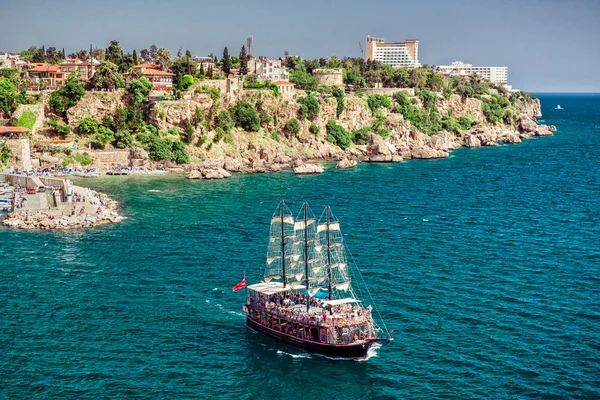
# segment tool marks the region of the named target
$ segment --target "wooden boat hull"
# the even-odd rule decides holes
[[[361,359],[366,358],[369,348],[378,340],[367,340],[346,345],[335,345],[310,341],[285,334],[276,330],[266,327],[247,317],[246,320],[246,326],[252,330],[276,341],[296,349],[319,354],[334,358]]]

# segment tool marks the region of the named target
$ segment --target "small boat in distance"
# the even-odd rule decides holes
[[[311,212],[307,203],[303,203],[302,209],[296,219],[282,200],[271,219],[270,233],[266,263],[261,282],[247,286],[247,298],[242,310],[246,313],[246,327],[267,337],[296,349],[342,359],[365,359],[370,348],[378,342],[388,343],[393,340],[387,329],[381,329],[373,319],[373,306],[364,305],[354,291],[339,223],[327,205],[319,221]],[[361,272],[357,269],[352,271],[352,276],[357,276]]]
[[[557,105],[555,109],[558,110],[562,110],[563,108],[559,105]]]

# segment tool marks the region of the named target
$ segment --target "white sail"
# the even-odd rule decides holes
[[[306,224],[305,226],[305,220],[296,220],[294,227],[295,230],[300,230],[305,229],[305,227],[310,225],[315,222],[316,222],[316,219],[312,218],[314,219],[307,219]]]
[[[289,224],[294,224],[294,220],[293,216],[284,216],[283,218],[283,222]],[[271,224],[276,223],[281,223],[282,219],[280,216],[276,216],[278,217],[273,217],[271,221]]]
[[[347,291],[350,285],[350,284],[348,281],[347,283],[339,284],[335,285],[335,288],[338,290]]]
[[[340,230],[340,226],[339,222],[331,222],[333,223],[329,223],[329,230],[332,231],[338,231]],[[324,224],[319,224],[317,228],[317,233],[324,232],[322,231],[327,231],[327,225],[326,223]]]

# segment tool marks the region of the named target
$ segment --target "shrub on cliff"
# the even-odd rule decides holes
[[[327,134],[326,139],[335,145],[343,149],[350,147],[352,143],[352,139],[351,135],[345,128],[338,124],[334,121],[328,121],[326,128]]]
[[[107,144],[112,142],[115,140],[114,133],[113,131],[108,128],[103,126],[99,126],[95,134],[94,138],[96,142],[100,144],[102,148]]]
[[[84,86],[77,73],[71,73],[68,78],[64,87],[51,93],[49,99],[49,105],[52,110],[58,113],[63,113],[69,108],[76,105],[83,96],[84,96],[85,92]]]
[[[318,126],[314,124],[311,124],[309,128],[309,132],[315,135],[317,137],[320,132],[320,130]]]
[[[314,95],[309,95],[299,100],[300,107],[298,113],[300,119],[312,119],[318,115],[320,111],[319,101]]]
[[[368,133],[372,130],[368,127],[362,127],[364,128],[357,129],[353,131],[352,132],[352,142],[358,145],[367,145],[367,141]]]
[[[299,122],[296,118],[292,118],[285,123],[284,128],[287,132],[289,132],[291,136],[296,136],[299,134],[301,127]]]
[[[87,117],[82,119],[81,119],[79,123],[78,130],[80,133],[87,134],[95,134],[99,128],[99,124],[97,120],[91,117]]]
[[[56,132],[64,135],[68,134],[72,131],[71,130],[69,126],[60,124],[57,118],[52,118],[52,119],[45,121],[47,126],[48,126],[52,127],[55,131]]]
[[[234,126],[234,122],[229,111],[225,110],[221,110],[218,115],[216,119],[216,126],[222,129],[224,132],[229,133],[231,132],[231,128]]]
[[[338,87],[334,87],[332,91],[332,94],[334,98],[336,98],[337,102],[336,115],[339,119],[339,117],[343,111],[345,106],[344,99],[344,90]]]
[[[0,115],[12,113],[16,109],[18,105],[24,103],[25,90],[19,91],[13,82],[8,78],[0,76]]]
[[[182,89],[183,90],[187,90],[194,84],[195,80],[195,79],[193,76],[185,74],[181,79],[180,85]]]
[[[390,108],[391,106],[390,98],[387,96],[379,94],[372,94],[367,96],[367,104],[369,108],[373,113],[381,107]]]
[[[260,119],[258,113],[254,107],[249,103],[244,101],[240,101],[234,106],[230,110],[231,115],[234,121],[236,126],[240,127],[246,131],[256,132],[260,130]]]
[[[11,148],[7,145],[7,140],[6,138],[2,138],[1,140],[0,138],[0,165],[2,165],[6,163],[12,156],[12,152]]]

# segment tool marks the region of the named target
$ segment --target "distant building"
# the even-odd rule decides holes
[[[213,72],[215,69],[214,61],[212,57],[194,56],[193,55],[192,59],[198,62],[198,68],[200,72],[201,67],[204,71],[205,76],[208,72],[209,68],[213,67]]]
[[[0,55],[0,69],[6,68],[10,68],[20,70],[24,68],[27,64],[27,62],[21,59],[18,54],[5,53]]]
[[[450,65],[442,66],[437,66],[437,72],[444,75],[451,76],[469,76],[475,74],[495,84],[507,84],[508,68],[506,67],[482,67],[472,66],[472,64],[467,64],[457,60]]]
[[[276,85],[281,93],[290,93],[295,91],[295,84],[291,82],[287,81],[276,81],[272,84]]]
[[[173,78],[175,74],[159,70],[157,65],[149,63],[145,63],[134,66],[133,68],[140,71],[153,85],[155,90],[172,90],[173,82]]]
[[[406,40],[405,42],[391,43],[385,43],[385,39],[367,36],[366,43],[366,60],[375,60],[394,67],[419,67],[418,52],[418,40]]]
[[[287,81],[289,78],[289,74],[284,66],[282,66],[282,60],[277,60],[269,59],[265,57],[261,57],[257,58],[253,58],[248,61],[248,72],[256,74],[259,79],[275,81]]]
[[[96,60],[92,59],[92,61],[83,61],[79,59],[68,59],[57,65],[50,65],[47,63],[37,63],[27,71],[31,81],[35,83],[44,82],[50,87],[63,86],[69,74],[75,72],[79,72],[81,79],[86,81],[90,79],[95,72],[95,68],[100,62]]]

